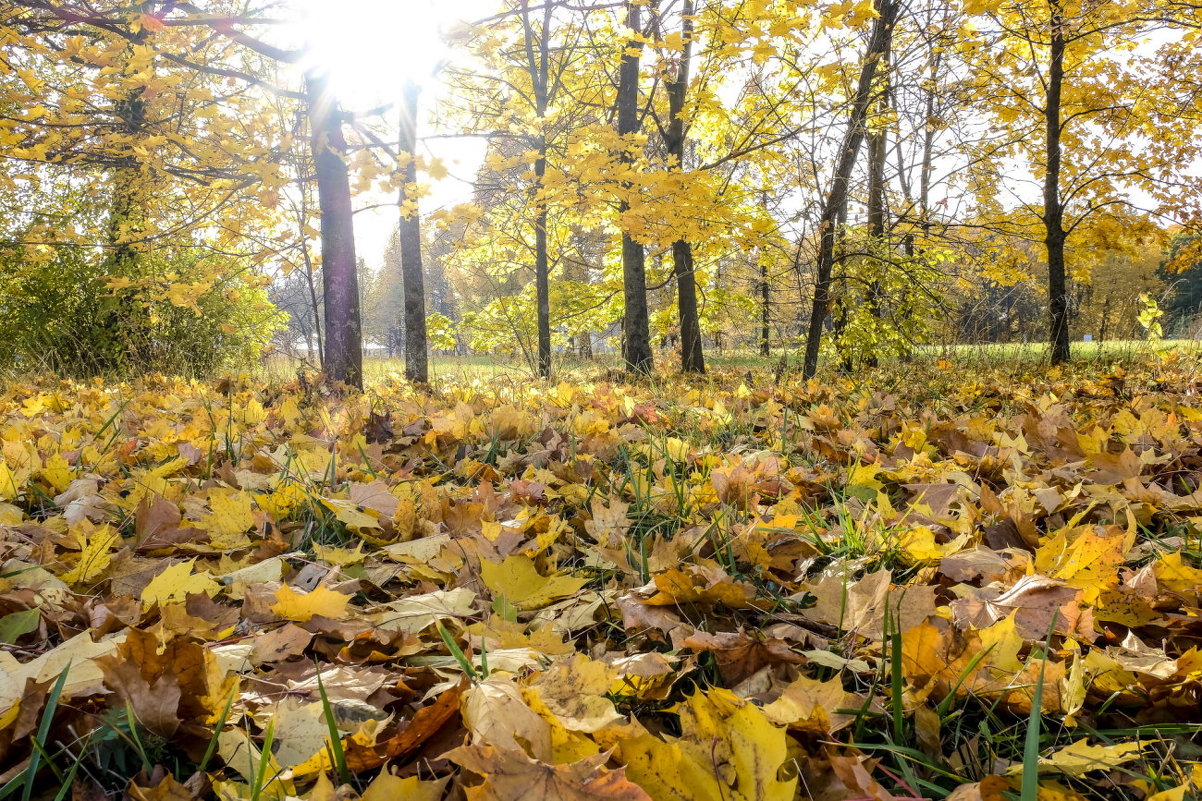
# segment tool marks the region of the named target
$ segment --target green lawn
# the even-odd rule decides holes
[[[928,345],[917,348],[912,357],[918,360],[945,360],[957,364],[999,367],[1007,365],[1024,365],[1047,360],[1050,347],[1045,343],[971,345]],[[531,380],[533,374],[524,360],[506,355],[495,356],[477,354],[464,356],[434,355],[431,361],[432,378],[466,383],[508,381],[519,382]],[[1128,362],[1150,355],[1176,351],[1191,356],[1202,356],[1202,341],[1181,339],[1156,341],[1124,340],[1105,342],[1074,342],[1071,350],[1074,359],[1090,362]],[[782,355],[787,355],[791,371],[799,369],[801,349],[774,349],[772,356],[766,358],[746,348],[706,352],[707,366],[718,372],[752,371],[756,373],[775,370]],[[556,356],[555,367],[558,374],[601,373],[622,367],[617,353],[605,353],[588,362],[572,356]],[[402,377],[405,370],[402,358],[368,357],[364,364],[365,379],[370,383]],[[268,360],[263,367],[265,378],[278,380],[292,377],[301,365],[300,360],[278,355]],[[678,354],[671,350],[656,350],[654,354],[658,372],[671,372],[677,368]]]

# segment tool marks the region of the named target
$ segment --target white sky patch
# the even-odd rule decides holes
[[[399,103],[404,82],[412,79],[424,85],[422,101],[428,111],[443,93],[436,75],[438,63],[450,55],[442,34],[460,24],[485,18],[497,11],[499,0],[304,0],[306,17],[299,35],[310,47],[315,64],[328,71],[331,88],[345,109],[358,112]],[[472,182],[484,156],[485,141],[474,138],[439,138],[421,142],[423,155],[441,158],[450,171],[450,177],[431,183],[431,194],[422,200],[423,216],[437,209],[471,200]],[[358,195],[354,207],[364,210],[355,215],[357,251],[371,269],[378,268],[398,219],[394,196]],[[383,116],[391,132],[389,143],[394,145],[399,106],[394,105]],[[419,137],[432,133],[426,125],[419,132]]]

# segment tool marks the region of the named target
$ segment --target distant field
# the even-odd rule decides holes
[[[1046,343],[1012,344],[952,345],[926,345],[915,350],[913,358],[921,360],[946,360],[956,364],[1018,365],[1047,360],[1050,348]],[[527,381],[534,375],[524,361],[507,355],[496,356],[476,354],[463,356],[434,355],[430,364],[433,378],[454,379],[466,383],[477,381]],[[1121,340],[1105,342],[1076,342],[1072,344],[1072,358],[1085,361],[1132,361],[1148,355],[1175,351],[1194,356],[1202,355],[1202,341],[1179,339],[1154,342],[1138,340]],[[706,352],[707,365],[718,371],[773,371],[783,355],[787,357],[791,369],[795,369],[802,357],[799,349],[776,349],[772,356],[765,358],[750,350],[728,350]],[[569,356],[557,356],[555,366],[559,374],[598,372],[621,368],[618,354],[606,353],[588,361]],[[366,379],[371,382],[403,376],[404,363],[402,358],[368,357],[364,365]],[[279,356],[268,360],[264,366],[265,378],[284,379],[293,377],[302,361],[289,357]],[[666,371],[675,370],[678,354],[670,350],[656,350],[655,357],[657,368]]]
[[[1074,342],[1071,346],[1072,357],[1088,360],[1131,359],[1153,353],[1163,353],[1178,351],[1194,355],[1202,351],[1202,342],[1190,339],[1151,341],[1142,340],[1120,340],[1105,342]],[[986,344],[980,345],[924,346],[917,352],[923,356],[953,360],[974,359],[990,361],[1028,361],[1048,358],[1050,349],[1048,344],[1040,342],[1027,344]]]

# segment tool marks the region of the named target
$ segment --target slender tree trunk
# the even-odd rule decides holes
[[[865,121],[875,75],[889,45],[901,0],[880,0],[877,4],[878,15],[874,22],[848,118],[848,124],[840,150],[830,189],[824,203],[819,225],[819,249],[816,267],[815,290],[807,332],[807,341],[803,367],[803,376],[810,379],[817,371],[823,325],[830,310],[832,281],[838,221],[846,209],[850,179],[865,133]]]
[[[537,370],[540,377],[549,378],[552,370],[552,358],[550,324],[548,229],[548,208],[543,195],[547,165],[548,144],[545,130],[539,130],[534,143],[538,157],[534,165],[536,179],[531,191],[531,199],[535,208],[535,270],[537,349]],[[530,20],[530,0],[522,0],[521,12],[527,68],[532,81],[534,109],[540,126],[544,124],[550,100],[550,33],[554,4],[548,1],[544,4],[542,26],[537,35],[537,51],[534,30]]]
[[[362,350],[360,305],[353,225],[353,214],[348,171],[345,160],[346,143],[342,133],[341,114],[324,78],[310,71],[305,78],[312,151],[317,179],[322,245],[322,269],[325,334],[325,370],[328,380],[362,389]]]
[[[771,327],[771,304],[768,262],[762,253],[760,259],[760,275],[759,285],[761,305],[761,326],[759,346],[760,356],[767,357],[771,355],[770,341]]]
[[[537,310],[537,350],[538,374],[544,378],[550,378],[552,371],[552,356],[550,324],[549,271],[548,244],[547,240],[548,210],[544,200],[539,196],[536,201],[535,235],[536,239],[535,258],[535,267]],[[535,163],[536,183],[536,194],[540,193],[546,171],[546,148],[545,139],[541,139],[543,155]]]
[[[1050,0],[1051,16],[1051,36],[1045,112],[1046,142],[1046,166],[1044,190],[1044,211],[1045,243],[1047,252],[1051,354],[1052,364],[1066,363],[1070,357],[1068,321],[1068,305],[1065,254],[1064,208],[1060,196],[1061,153],[1061,98],[1064,75],[1065,36],[1063,20],[1059,0]]]
[[[885,192],[886,138],[885,132],[881,130],[869,136],[868,154],[869,158],[869,187],[867,213],[868,235],[876,242],[883,240],[886,232],[886,220],[887,214]]]
[[[887,141],[885,129],[880,128],[869,136],[868,148],[869,168],[869,177],[867,217],[868,234],[874,249],[883,254],[886,250],[886,221],[887,213],[885,187],[885,172],[887,152]],[[882,302],[883,289],[880,278],[874,278],[869,287],[868,296],[869,311],[874,318],[881,319],[883,315]],[[866,359],[868,366],[875,367],[879,364],[879,355],[874,352]],[[886,111],[886,103],[883,99],[880,112]],[[886,262],[881,261],[880,268],[888,269]],[[888,96],[887,87],[882,94],[883,98]],[[887,63],[888,51],[885,57]]]
[[[318,297],[315,279],[315,272],[307,239],[304,239],[301,244],[302,256],[305,266],[305,279],[310,301],[317,346],[318,365],[324,366],[325,354],[321,308]],[[307,211],[301,215],[307,220]]]
[[[650,374],[654,365],[649,336],[649,316],[647,298],[645,256],[644,247],[624,231],[622,241],[622,256],[625,311],[623,318],[623,361],[628,372]],[[632,38],[627,44],[620,67],[617,103],[617,133],[623,138],[639,131],[638,109],[640,64],[643,44],[639,38]],[[638,0],[626,0],[627,24],[636,35],[641,35],[641,5],[635,4]],[[621,161],[628,164],[633,162],[633,156],[624,148]],[[620,212],[624,213],[631,207],[624,198],[620,204]]]
[[[942,60],[942,51],[935,47],[931,57],[929,84],[925,91],[926,95],[922,158],[920,173],[919,205],[921,217],[921,226],[925,237],[929,232],[931,226],[930,217],[930,191],[933,172],[933,155],[936,132],[935,123],[935,101]]]
[[[681,371],[700,374],[705,372],[705,366],[698,305],[692,244],[685,240],[678,240],[672,245],[673,255],[674,275],[677,285],[677,302],[680,327],[681,355]]]
[[[673,244],[674,275],[677,285],[677,301],[681,346],[681,368],[684,372],[705,373],[705,365],[699,315],[692,244],[682,238]],[[692,54],[694,0],[684,0],[681,12],[681,28],[683,49],[676,72],[665,84],[669,102],[669,123],[663,134],[665,148],[670,159],[674,159],[678,169],[684,170],[685,150],[687,127],[683,115],[690,77],[690,65]]]
[[[405,167],[405,186],[401,191],[401,212],[398,224],[403,288],[403,311],[405,375],[407,380],[417,383],[428,384],[428,340],[420,212],[417,197],[408,198],[408,188],[414,185],[417,179],[417,130],[420,87],[415,81],[406,81],[404,87],[398,151],[410,157]]]

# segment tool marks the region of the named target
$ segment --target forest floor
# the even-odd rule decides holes
[[[1179,348],[1050,368],[1032,359],[962,362],[938,354],[846,377],[773,380],[772,363],[718,365],[706,380],[624,384],[602,369],[557,381],[445,379],[430,393],[378,376],[365,394],[342,398],[300,380],[8,381],[0,398],[0,799],[198,799],[627,799],[741,801],[886,799],[1183,801],[1202,794],[1202,375],[1197,352]]]

